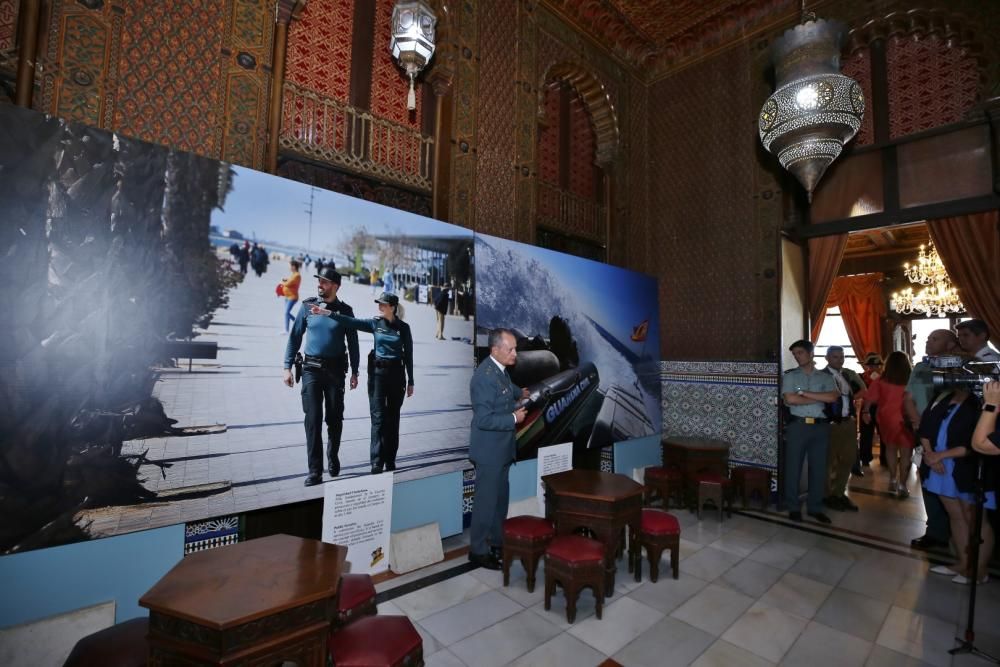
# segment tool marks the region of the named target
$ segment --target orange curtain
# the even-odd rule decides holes
[[[811,324],[811,340],[815,342],[822,327],[825,314],[828,297],[840,266],[847,240],[847,234],[809,239],[809,266],[808,305]]]
[[[929,221],[928,225],[931,238],[953,283],[957,289],[968,314],[973,317],[984,320],[989,328],[994,345],[1000,338],[1000,211],[994,210],[988,212]]]
[[[836,277],[825,307],[839,306],[847,334],[856,356],[861,361],[868,352],[875,352],[883,357],[881,323],[886,316],[885,304],[881,284],[884,277],[881,272],[861,275]]]

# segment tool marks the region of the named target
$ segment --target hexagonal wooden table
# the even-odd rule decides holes
[[[625,475],[590,470],[574,469],[542,477],[546,502],[546,517],[554,521],[558,535],[571,534],[581,527],[590,530],[605,546],[605,594],[609,596],[613,594],[616,568],[616,558],[624,528],[630,527],[638,534],[641,518],[643,486]]]
[[[138,604],[150,610],[150,665],[263,665],[291,661],[301,666],[326,666],[326,638],[337,609],[337,591],[347,552],[347,547],[284,535],[277,535],[192,554],[184,558],[142,597]]]

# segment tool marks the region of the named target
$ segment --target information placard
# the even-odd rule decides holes
[[[323,542],[348,546],[347,560],[350,564],[350,572],[358,574],[375,574],[386,571],[389,566],[389,555],[393,485],[393,473],[385,473],[378,475],[366,475],[354,478],[338,479],[325,485],[322,537]]]
[[[572,442],[543,447],[538,450],[537,467],[538,478],[537,483],[537,495],[540,512],[544,517],[545,509],[544,489],[542,482],[542,476],[565,471],[572,469]]]

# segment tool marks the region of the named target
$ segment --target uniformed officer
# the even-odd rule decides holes
[[[408,398],[413,395],[414,388],[413,371],[413,347],[410,326],[399,317],[399,301],[396,295],[384,291],[376,301],[380,315],[372,319],[359,319],[331,312],[329,316],[343,326],[354,330],[372,333],[374,338],[374,351],[369,356],[368,382],[371,422],[371,436],[370,453],[372,474],[395,470],[399,439],[400,412],[405,394]],[[324,312],[316,307],[315,312]]]
[[[339,450],[343,424],[345,379],[349,365],[351,370],[350,389],[357,388],[359,356],[357,333],[328,316],[314,314],[316,310],[354,316],[351,307],[337,298],[342,276],[331,266],[326,266],[314,276],[318,279],[318,296],[304,299],[291,330],[285,352],[283,381],[288,387],[294,386],[291,368],[304,336],[308,332],[304,353],[301,391],[307,444],[307,453],[309,472],[304,484],[308,486],[319,484],[322,478],[322,424],[325,416],[328,437],[327,452],[328,471],[334,478],[340,473]]]
[[[827,483],[826,476],[830,431],[830,425],[825,417],[824,404],[840,400],[840,394],[831,375],[817,370],[813,361],[813,345],[810,341],[799,340],[789,346],[798,366],[784,373],[782,380],[782,395],[790,413],[785,429],[786,454],[785,458],[784,491],[790,519],[797,521],[802,521],[799,496],[801,470],[804,462],[808,458],[809,473],[807,507],[808,514],[821,523],[831,523],[830,519],[823,511],[823,499]]]

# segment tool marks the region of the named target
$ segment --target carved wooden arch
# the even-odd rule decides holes
[[[579,64],[568,62],[557,62],[547,69],[539,86],[538,114],[540,118],[544,118],[544,95],[548,84],[557,81],[564,82],[570,85],[582,99],[590,117],[594,129],[596,146],[595,164],[603,168],[609,167],[617,156],[619,144],[619,128],[615,110],[605,87],[591,72]]]
[[[844,50],[845,54],[853,54],[859,50],[867,48],[876,40],[887,40],[892,37],[902,36],[923,38],[935,35],[951,47],[965,48],[978,66],[981,91],[989,85],[989,71],[983,43],[975,28],[971,25],[969,19],[961,15],[941,9],[918,9],[894,12],[869,20],[860,26],[849,31]]]

